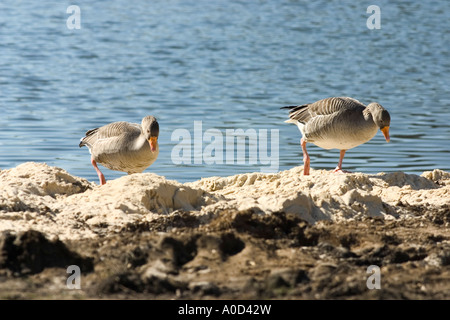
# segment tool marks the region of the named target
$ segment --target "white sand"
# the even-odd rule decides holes
[[[205,178],[195,182],[182,184],[151,173],[135,174],[108,181],[106,185],[99,186],[82,178],[73,176],[62,169],[39,163],[27,162],[12,169],[0,171],[0,230],[24,231],[31,228],[62,239],[77,239],[115,232],[128,225],[152,220],[159,217],[172,214],[178,210],[187,211],[191,214],[204,217],[205,221],[212,218],[222,209],[234,209],[239,210],[252,209],[263,214],[279,211],[296,214],[311,223],[324,219],[338,221],[366,215],[395,219],[412,218],[410,206],[423,207],[423,211],[448,207],[450,202],[450,173],[439,170],[428,171],[419,176],[400,172],[371,175],[359,173],[337,174],[322,170],[312,170],[310,176],[301,176],[302,166],[274,174],[253,173],[224,177]]]

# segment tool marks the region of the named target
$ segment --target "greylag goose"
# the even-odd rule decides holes
[[[346,150],[353,148],[370,140],[374,137],[378,129],[380,129],[388,143],[390,140],[389,134],[390,118],[389,112],[379,104],[374,102],[366,106],[360,102],[352,98],[346,97],[332,97],[317,101],[311,104],[282,107],[282,109],[290,109],[289,115],[290,119],[284,122],[293,123],[297,125],[302,134],[301,143],[303,154],[304,167],[303,174],[309,176],[310,168],[310,158],[306,149],[306,143],[310,142],[324,149],[340,149],[340,154],[339,164],[333,172],[347,172],[342,170],[342,163]]]
[[[85,135],[80,142],[79,147],[87,146],[91,154],[91,162],[98,175],[101,185],[106,183],[105,177],[97,166],[97,162],[112,170],[126,172],[129,174],[142,172],[148,167],[157,159],[159,152],[159,148],[157,140],[159,133],[159,125],[155,117],[151,116],[145,116],[140,124],[125,122],[116,122],[108,124],[104,126],[87,131]]]

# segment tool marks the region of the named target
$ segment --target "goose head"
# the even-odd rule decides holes
[[[157,145],[157,141],[159,134],[159,125],[155,117],[151,116],[148,116],[144,117],[141,124],[142,130],[142,132],[147,141],[149,142],[151,150],[153,153],[156,149]]]
[[[379,104],[375,102],[371,102],[367,107],[368,110],[372,116],[372,118],[375,124],[379,127],[385,138],[388,143],[390,140],[389,132],[390,120],[390,115],[388,111],[383,107]]]

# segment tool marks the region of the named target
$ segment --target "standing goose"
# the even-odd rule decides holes
[[[295,106],[282,107],[282,109],[290,109],[289,115],[290,119],[284,122],[293,123],[297,125],[302,134],[301,143],[303,154],[304,167],[303,174],[309,176],[310,166],[310,158],[306,149],[306,143],[310,142],[324,149],[340,149],[340,157],[338,165],[333,172],[346,172],[342,170],[342,163],[346,150],[353,148],[370,140],[374,137],[378,129],[380,129],[388,143],[390,139],[389,135],[390,117],[389,113],[379,104],[374,102],[366,106],[360,102],[352,98],[346,97],[333,97],[320,100],[310,104]]]
[[[91,154],[91,162],[98,175],[101,185],[106,183],[105,177],[97,166],[97,162],[112,170],[126,172],[129,174],[142,172],[148,167],[157,159],[159,152],[159,148],[157,140],[159,133],[159,125],[155,117],[151,116],[145,116],[140,124],[125,122],[116,122],[108,124],[104,126],[87,131],[85,135],[81,140],[79,147],[87,146]]]

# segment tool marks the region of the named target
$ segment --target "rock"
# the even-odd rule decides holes
[[[42,271],[46,268],[55,267],[67,268],[70,265],[77,265],[83,274],[93,270],[93,259],[83,257],[78,254],[67,249],[66,245],[59,240],[50,241],[41,233],[37,231],[31,230],[15,235],[5,231],[0,238],[0,268],[8,269],[17,274],[21,275],[38,273]]]
[[[448,201],[450,192],[450,174],[437,169],[419,176],[399,172],[366,175],[361,173],[333,174],[324,170],[312,170],[310,176],[301,176],[302,168],[298,167],[274,174],[251,173],[225,177],[212,177],[184,184],[150,173],[127,175],[100,186],[69,174],[62,169],[35,163],[26,163],[15,168],[0,171],[0,298],[78,298],[197,299],[203,297],[223,299],[270,299],[279,297],[294,299],[449,299],[449,240],[450,213]],[[82,289],[68,290],[66,267],[73,264],[80,265],[82,273]],[[380,266],[382,275],[382,290],[369,290],[366,285],[367,269],[371,265]]]
[[[450,191],[450,174],[440,170],[425,172],[422,176],[405,174],[401,172],[373,175],[355,173],[342,175],[312,170],[311,176],[301,176],[301,166],[274,174],[255,173],[243,174],[227,177],[212,177],[189,183],[182,184],[151,173],[133,174],[109,181],[103,186],[98,186],[81,178],[75,177],[63,170],[40,163],[29,162],[7,170],[0,171],[0,230],[26,231],[31,228],[62,239],[93,238],[125,229],[140,228],[146,226],[150,229],[153,221],[170,221],[176,212],[184,212],[192,218],[178,219],[177,227],[203,224],[220,217],[220,212],[237,212],[228,222],[255,235],[264,237],[269,234],[296,233],[298,245],[312,245],[316,241],[304,232],[304,228],[296,221],[305,221],[311,225],[323,220],[340,222],[362,217],[401,218],[431,212],[442,212],[435,222],[448,225],[448,195]],[[168,232],[176,225],[165,227]],[[277,223],[278,227],[273,228],[272,223]]]
[[[450,252],[446,252],[436,253],[432,253],[425,258],[424,260],[427,264],[438,267],[442,267],[450,265]]]
[[[205,281],[201,281],[199,282],[193,282],[189,283],[188,288],[190,290],[194,293],[200,294],[201,296],[210,295],[215,296],[219,296],[221,292],[220,290],[214,283]]]
[[[269,278],[269,282],[275,287],[279,286],[283,286],[294,287],[298,284],[302,283],[306,283],[310,280],[305,270],[301,269],[283,268],[279,268],[281,269],[276,269],[271,271]]]

